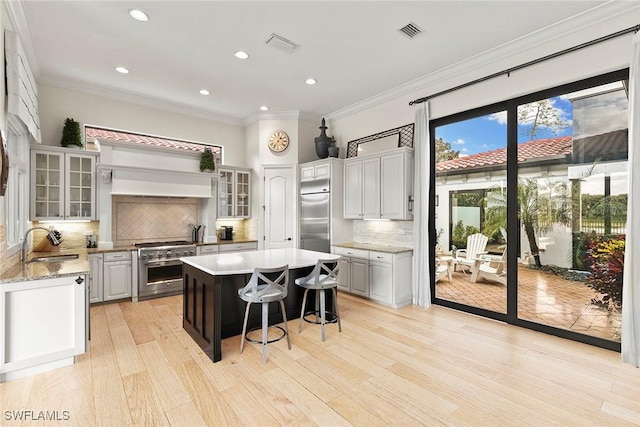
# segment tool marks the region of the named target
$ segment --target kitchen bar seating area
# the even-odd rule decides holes
[[[301,311],[303,297],[307,295],[295,283],[296,278],[305,277],[312,272],[319,259],[337,261],[341,256],[300,249],[274,249],[233,254],[208,255],[182,258],[183,264],[184,288],[183,327],[213,362],[222,360],[222,339],[237,335],[244,336],[244,330],[258,328],[286,321],[285,314],[291,319],[296,319]],[[288,266],[288,275],[287,286],[282,305],[274,304],[260,315],[251,315],[245,305],[246,299],[237,297],[251,280],[257,269],[271,269],[280,268],[284,265]]]

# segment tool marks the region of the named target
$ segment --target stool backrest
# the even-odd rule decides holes
[[[337,284],[339,268],[339,264],[337,260],[327,260],[319,259],[316,264],[313,270],[308,277],[313,279],[314,287],[319,287],[319,288],[332,286]]]
[[[241,294],[251,293],[252,297],[257,299],[266,294],[269,294],[275,291],[281,292],[283,298],[287,296],[289,277],[289,269],[287,264],[281,267],[271,268],[255,268],[253,273],[247,285],[241,290]]]

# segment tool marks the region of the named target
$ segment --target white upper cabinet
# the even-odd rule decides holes
[[[83,151],[62,149],[54,147],[46,149],[32,149],[31,156],[31,220],[58,220],[67,219],[92,220],[96,218],[96,198],[95,167],[97,154],[90,153]]]
[[[312,181],[322,179],[330,179],[331,166],[329,161],[325,161],[320,163],[301,166],[300,171],[300,178],[302,182]]]
[[[380,183],[381,181],[380,217],[385,219],[409,220],[413,219],[413,198],[414,166],[414,155],[412,151],[407,151],[395,154],[391,154],[381,157],[381,168]]]
[[[395,219],[408,220],[413,219],[413,151],[409,149],[399,149],[390,152],[363,157],[346,159],[344,165],[344,219]]]
[[[218,219],[233,218],[248,218],[251,216],[250,209],[251,171],[247,169],[229,169],[219,168],[220,178],[218,185]]]

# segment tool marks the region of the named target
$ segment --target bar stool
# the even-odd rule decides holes
[[[334,312],[327,312],[334,316],[328,323],[334,323],[337,321],[339,330],[341,333],[341,325],[337,301],[337,277],[339,269],[339,265],[337,260],[325,260],[319,259],[312,272],[308,275],[295,280],[295,284],[301,287],[305,288],[299,324],[299,333],[302,333],[302,324],[303,320],[311,322],[305,319],[306,315],[313,314],[320,315],[320,322],[313,322],[321,324],[321,334],[323,343],[326,339],[325,324],[327,323],[326,314],[325,291],[329,289],[333,290]],[[320,305],[319,310],[305,312],[306,301],[308,292],[312,289],[316,291],[316,297],[319,298]]]
[[[249,281],[246,286],[238,290],[238,294],[241,299],[247,303],[244,317],[240,347],[240,353],[242,353],[245,340],[256,343],[262,343],[262,362],[267,363],[267,344],[275,342],[280,340],[286,336],[289,351],[291,349],[285,308],[283,300],[287,295],[288,290],[289,274],[288,264],[284,266],[275,268],[255,268],[253,273]],[[262,303],[262,320],[261,324],[262,334],[262,340],[259,341],[248,338],[246,329],[250,307],[252,303]],[[282,330],[282,336],[268,341],[268,328],[269,330],[268,310],[269,302],[280,302],[284,324],[284,328],[277,325],[270,326]],[[250,330],[249,332],[259,329],[257,327]]]

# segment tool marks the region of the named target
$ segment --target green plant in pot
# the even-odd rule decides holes
[[[66,147],[78,147],[82,148],[84,145],[82,139],[82,133],[80,128],[80,124],[72,118],[66,118],[63,129],[61,142],[61,146]]]
[[[205,147],[204,151],[202,154],[200,161],[200,171],[202,172],[207,171],[211,172],[215,171],[215,159],[213,153],[209,147]]]

